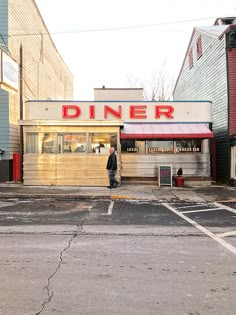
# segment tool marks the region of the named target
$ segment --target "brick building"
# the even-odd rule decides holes
[[[14,92],[0,88],[0,149],[4,150],[4,154],[1,156],[0,175],[0,181],[11,180],[12,166],[12,153],[20,151],[20,139],[19,126],[18,122],[20,117],[20,101],[44,99],[73,99],[73,77],[70,71],[65,64],[53,42],[41,15],[34,0],[0,0],[0,48],[20,65],[20,48],[22,45],[22,78],[20,86],[22,86],[22,99],[19,89]]]

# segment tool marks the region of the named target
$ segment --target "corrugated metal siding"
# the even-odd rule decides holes
[[[194,35],[190,46],[193,50],[193,67],[189,70],[188,60],[186,59],[174,92],[174,100],[208,100],[212,102],[213,130],[216,142],[216,172],[217,180],[225,181],[229,179],[230,158],[229,154],[228,133],[228,103],[227,80],[227,70],[226,61],[225,42],[223,37],[220,41],[217,37],[210,36],[204,33],[201,34],[202,42],[202,56],[197,60],[197,39],[199,36],[200,32],[196,31]]]
[[[231,135],[236,134],[236,49],[234,48],[230,51],[228,51],[228,69],[229,89],[229,134]]]

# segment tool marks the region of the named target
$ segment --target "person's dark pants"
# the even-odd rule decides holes
[[[118,171],[114,170],[110,170],[108,171],[109,173],[109,177],[110,187],[114,187],[118,185],[119,183],[115,178],[116,172]]]

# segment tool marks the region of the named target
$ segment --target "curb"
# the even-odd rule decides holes
[[[87,199],[94,199],[92,200],[99,199],[110,199],[110,196],[100,196],[82,195],[78,195],[58,194],[19,194],[15,193],[9,194],[5,193],[4,195],[0,195],[0,199],[22,199],[20,200],[29,199],[49,199],[68,200]]]

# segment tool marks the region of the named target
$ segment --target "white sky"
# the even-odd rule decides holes
[[[165,70],[174,81],[179,73],[194,26],[213,25],[215,18],[225,16],[236,16],[236,5],[235,0],[199,0],[195,1],[187,0],[98,0],[36,0],[37,5],[58,50],[74,77],[74,100],[93,100],[93,88],[99,88],[104,85],[108,88],[137,87],[131,85],[130,81],[148,82],[152,74],[162,68],[166,62]],[[171,23],[186,20],[190,22]],[[133,25],[134,28],[126,28]]]

